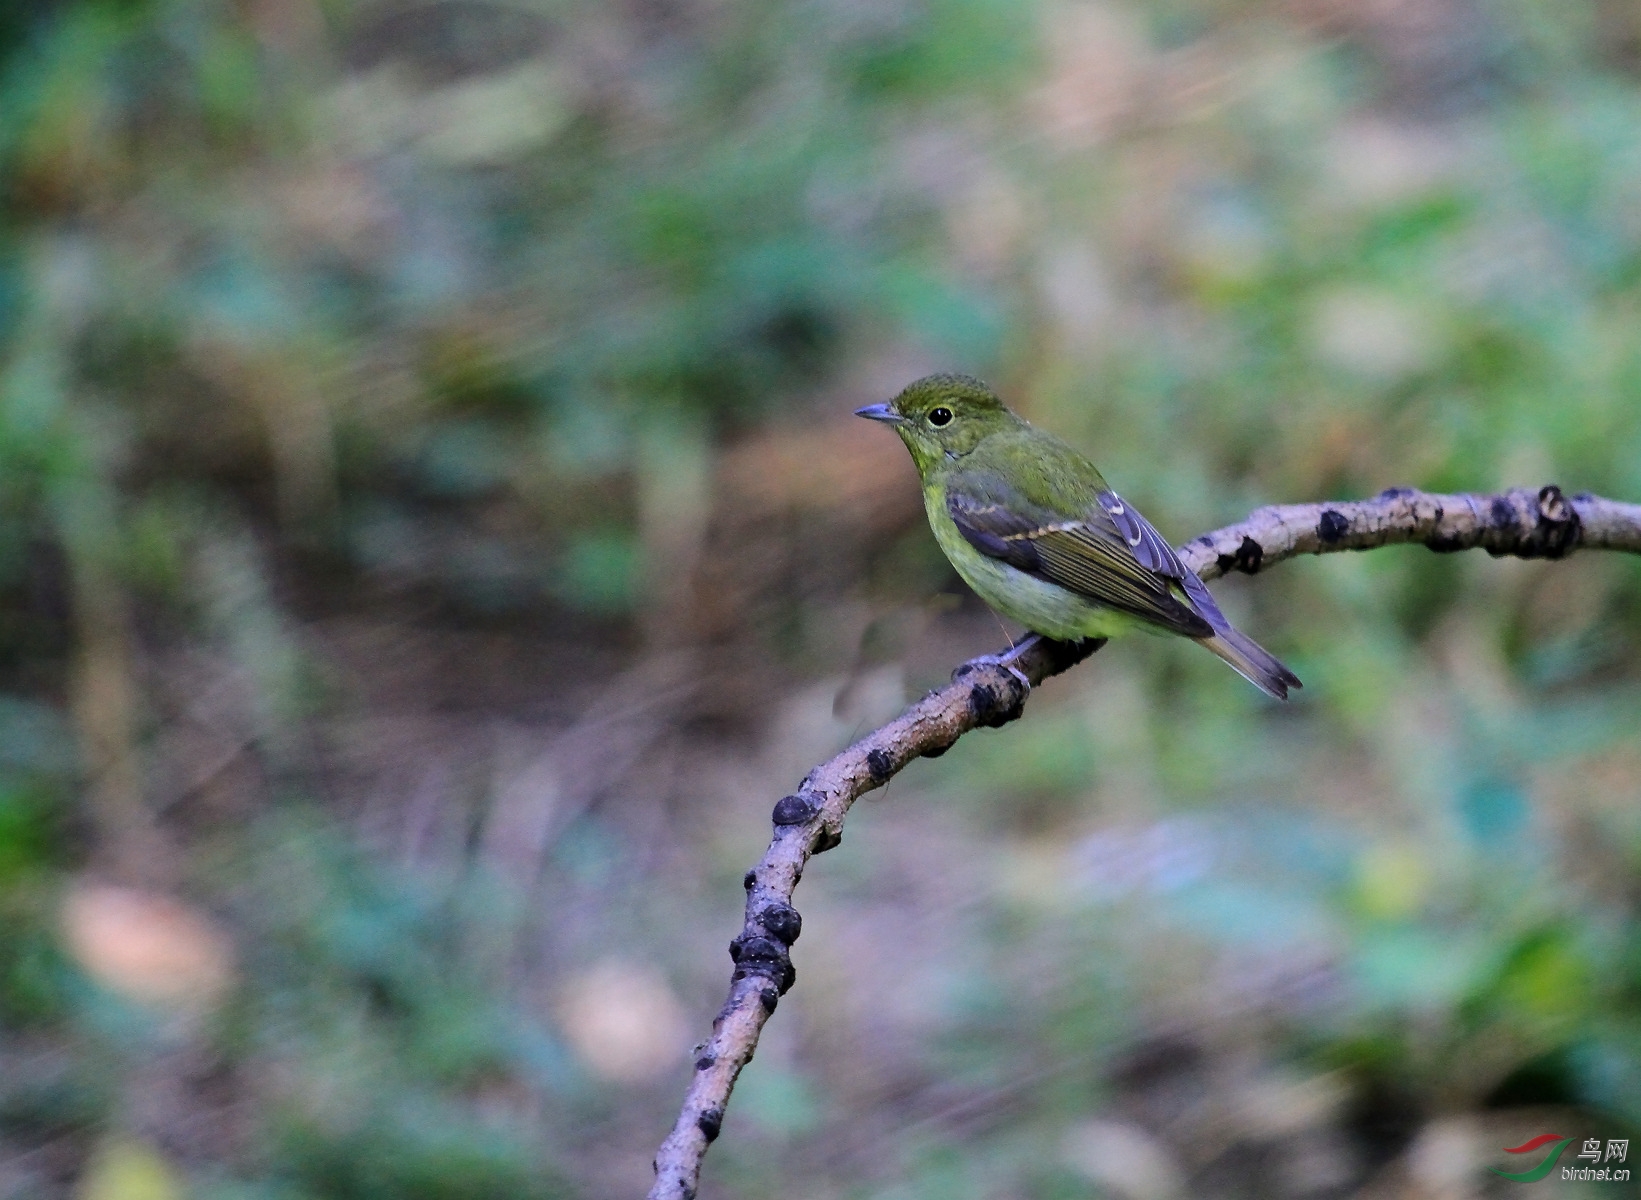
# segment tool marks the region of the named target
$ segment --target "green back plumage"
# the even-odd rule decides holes
[[[1109,490],[1103,476],[1089,460],[1065,442],[1016,418],[1016,423],[981,440],[969,456],[936,464],[934,470],[960,473],[989,471],[1006,476],[1020,500],[1059,519],[1080,518],[1097,506],[1099,493]]]

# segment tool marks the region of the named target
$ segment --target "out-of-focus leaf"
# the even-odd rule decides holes
[[[618,534],[584,534],[573,538],[562,554],[555,573],[554,587],[556,592],[570,604],[589,612],[606,614],[624,611],[633,603],[639,562],[638,547],[632,538]]]
[[[174,1169],[153,1147],[141,1142],[125,1138],[113,1140],[103,1146],[94,1157],[76,1193],[78,1200],[182,1200],[186,1190]]]

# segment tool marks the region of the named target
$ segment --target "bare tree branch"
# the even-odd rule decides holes
[[[937,757],[974,727],[997,727],[1020,716],[1027,691],[1006,669],[978,659],[957,669],[950,684],[923,697],[893,720],[810,772],[794,793],[781,799],[773,809],[774,836],[760,861],[744,878],[748,895],[743,930],[729,947],[734,966],[729,995],[694,1063],[694,1073],[677,1122],[655,1157],[656,1178],[648,1200],[694,1200],[705,1151],[718,1134],[736,1077],[751,1059],[764,1024],[796,978],[788,950],[799,934],[802,920],[790,903],[808,858],[839,845],[847,811],[862,794],[880,787],[916,757]],[[1296,555],[1367,549],[1398,543],[1421,543],[1440,553],[1481,547],[1496,557],[1560,558],[1581,547],[1641,553],[1641,507],[1583,494],[1567,499],[1555,485],[1493,494],[1441,495],[1394,487],[1369,500],[1267,507],[1255,511],[1243,522],[1203,535],[1180,549],[1182,561],[1206,580],[1236,570],[1251,574]],[[1033,638],[1014,663],[1035,684],[1092,655],[1104,642],[1069,644]]]

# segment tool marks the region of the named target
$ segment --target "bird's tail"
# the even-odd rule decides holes
[[[1199,578],[1187,570],[1182,589],[1215,631],[1211,637],[1195,639],[1223,660],[1241,675],[1274,698],[1287,701],[1289,689],[1303,687],[1298,677],[1274,656],[1232,626]]]
[[[1287,701],[1289,689],[1303,687],[1299,678],[1274,656],[1245,635],[1227,623],[1211,637],[1198,639],[1199,643],[1222,659],[1242,676],[1276,699]]]

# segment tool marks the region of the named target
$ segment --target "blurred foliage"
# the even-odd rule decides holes
[[[1641,500],[1641,17],[1620,0],[1081,4],[464,0],[61,0],[0,7],[0,1054],[0,1196],[353,1198],[636,1194],[725,976],[722,945],[768,804],[805,767],[995,635],[934,552],[897,446],[843,416],[930,368],[980,371],[1036,419],[1086,448],[1160,527],[1182,537],[1276,500],[1545,483]],[[721,1194],[891,1197],[1476,1194],[1488,1156],[1549,1124],[1604,1137],[1641,1123],[1641,569],[1631,561],[1513,564],[1407,550],[1289,565],[1226,602],[1308,681],[1302,702],[1278,712],[1190,646],[1121,644],[1034,700],[1029,719],[910,770],[806,881],[799,981],[741,1087],[708,1176]]]

